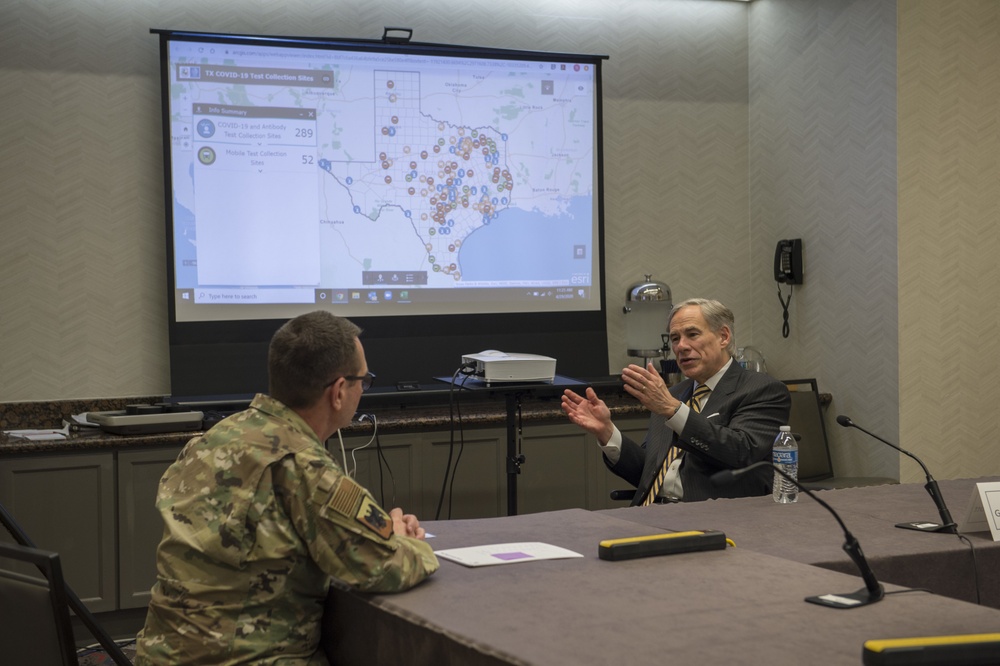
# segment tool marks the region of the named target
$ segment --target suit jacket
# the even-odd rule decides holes
[[[771,492],[773,469],[765,467],[747,473],[728,486],[716,487],[708,480],[714,473],[726,469],[738,469],[760,461],[770,461],[773,441],[781,425],[787,425],[791,402],[787,388],[783,383],[765,374],[747,370],[733,361],[699,412],[690,411],[683,431],[678,435],[667,425],[665,417],[653,413],[644,442],[640,445],[623,435],[620,458],[615,465],[604,459],[610,470],[638,488],[631,505],[641,505],[660,469],[670,446],[675,445],[684,452],[679,473],[685,501],[765,495]],[[669,389],[672,395],[684,403],[691,398],[694,380],[686,379]]]

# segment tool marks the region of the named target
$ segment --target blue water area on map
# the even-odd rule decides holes
[[[516,209],[504,209],[486,225],[478,229],[465,239],[459,254],[464,280],[481,281],[521,280],[567,280],[571,275],[589,272],[591,264],[593,200],[588,196],[572,198],[566,213],[556,216],[548,216],[536,211]],[[575,246],[586,246],[586,257],[575,258]]]

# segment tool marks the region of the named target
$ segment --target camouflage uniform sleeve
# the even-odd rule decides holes
[[[393,533],[391,516],[374,499],[368,491],[344,474],[330,461],[314,459],[294,462],[292,458],[286,458],[281,465],[283,471],[276,475],[276,485],[282,486],[289,501],[288,510],[314,561],[329,575],[363,591],[378,592],[396,592],[412,588],[438,569],[439,563],[430,546],[422,540],[398,536]]]

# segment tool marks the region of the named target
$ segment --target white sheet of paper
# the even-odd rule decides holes
[[[36,441],[60,440],[68,438],[68,426],[60,430],[54,429],[21,429],[4,431],[9,437]]]
[[[469,567],[476,567],[554,559],[582,558],[583,555],[563,548],[539,542],[523,542],[517,543],[494,544],[434,551],[438,557],[456,562]]]

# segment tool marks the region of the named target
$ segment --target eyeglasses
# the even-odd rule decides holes
[[[325,388],[331,386],[340,378],[353,381],[361,381],[362,391],[365,392],[369,390],[373,384],[376,375],[373,372],[369,371],[365,375],[359,376],[354,376],[346,375],[335,379],[327,384]]]

